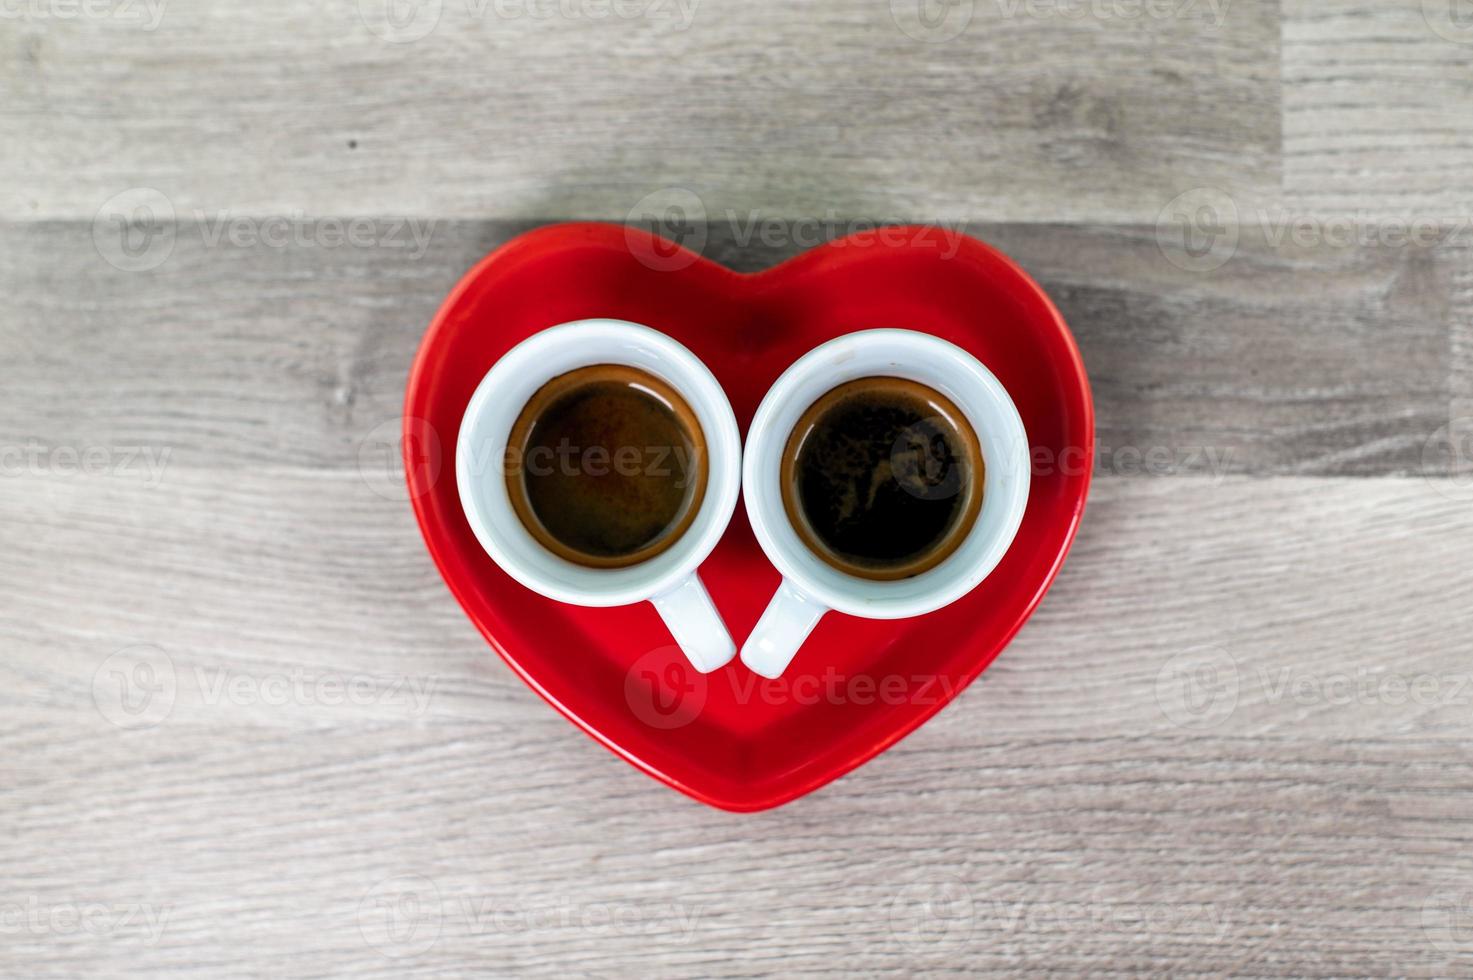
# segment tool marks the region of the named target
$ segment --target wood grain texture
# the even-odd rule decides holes
[[[1473,16],[1464,0],[1287,0],[1283,5],[1283,170],[1286,199],[1302,216],[1325,218],[1339,214],[1367,216],[1371,224],[1428,221],[1458,226],[1466,246],[1473,245],[1473,200],[1466,176],[1473,171],[1473,131],[1467,123],[1473,115]]]
[[[390,23],[385,0],[253,4],[29,1],[0,12],[0,925],[0,976],[621,976],[897,975],[1466,976],[1473,961],[1473,666],[1473,204],[1470,200],[1473,14],[1465,0],[1147,0],[716,4],[710,0],[419,0]],[[650,218],[714,259],[754,272],[831,236],[900,218],[961,227],[1013,254],[1052,294],[1080,340],[1096,397],[1102,460],[1070,563],[1035,616],[979,683],[897,747],[822,791],[772,812],[738,817],[701,807],[638,773],[565,723],[494,657],[434,571],[405,500],[392,448],[410,357],[443,295],[476,259],[521,231],[552,220]]]
[[[108,18],[0,19],[0,76],[11,95],[0,106],[0,216],[91,219],[107,199],[134,186],[158,187],[181,209],[515,218],[578,217],[622,220],[647,194],[672,185],[691,189],[711,208],[761,209],[788,218],[835,212],[915,220],[1155,220],[1165,186],[1209,184],[1251,196],[1277,187],[1279,6],[1270,0],[1182,4],[1168,16],[1070,15],[1066,5],[963,0],[931,31],[917,17],[917,0],[859,4],[838,0],[730,4],[689,0],[619,0],[617,16],[608,0],[430,0],[397,8],[425,15],[391,31],[382,0],[342,0],[310,5],[274,0],[245,8],[167,2],[154,30]]]
[[[547,712],[492,656],[435,573],[406,505],[353,473],[286,470],[213,472],[169,467],[156,482],[139,473],[49,474],[8,482],[0,585],[11,598],[0,621],[10,646],[2,692],[8,715],[57,720],[95,714],[92,683],[102,661],[133,643],[163,648],[180,678],[174,719],[310,726],[337,721],[473,720],[515,708],[517,722]],[[1467,735],[1468,712],[1451,703],[1423,704],[1411,697],[1377,711],[1303,710],[1282,682],[1336,671],[1450,675],[1466,668],[1466,637],[1473,622],[1473,573],[1458,565],[1473,535],[1457,480],[1105,476],[1093,494],[1085,528],[1050,599],[982,684],[999,684],[1019,668],[1026,673],[986,715],[1009,731],[1041,736],[1074,732],[1081,712],[1126,734],[1158,734],[1173,727],[1154,697],[1159,670],[1171,657],[1206,650],[1237,662],[1242,691],[1232,725],[1213,725],[1237,735]],[[400,690],[361,706],[292,701],[273,714],[258,696],[236,703],[219,685],[219,672],[256,677],[300,673],[406,680]],[[1194,527],[1205,511],[1219,516],[1210,526]],[[1111,687],[1133,694],[1112,700]]]
[[[427,222],[414,233],[378,220],[362,247],[235,245],[210,225],[181,223],[166,259],[155,269],[127,272],[102,261],[87,224],[37,222],[0,229],[0,284],[11,301],[0,312],[0,332],[17,370],[0,392],[0,437],[10,447],[150,447],[181,467],[262,466],[356,467],[394,428],[413,351],[446,291],[483,253],[529,227],[522,223]],[[1300,246],[1289,238],[1245,227],[1228,262],[1209,272],[1192,271],[1169,262],[1156,228],[1140,226],[969,225],[960,228],[1013,253],[1053,296],[1080,341],[1096,398],[1102,470],[1127,475],[1137,472],[1368,475],[1446,471],[1443,459],[1423,452],[1430,437],[1447,422],[1453,383],[1452,326],[1463,321],[1459,288],[1473,267],[1473,249]],[[795,254],[825,227],[779,222],[760,226],[725,220],[698,227],[690,240],[709,256],[751,272]],[[70,349],[86,349],[83,359],[60,356]]]
[[[491,656],[437,580],[402,509],[343,474],[215,474],[179,469],[154,487],[124,476],[29,480],[0,530],[7,595],[3,751],[21,767],[0,782],[0,873],[26,924],[0,945],[0,970],[21,974],[204,972],[285,975],[467,973],[659,975],[1054,969],[1075,972],[1448,975],[1473,949],[1450,912],[1473,871],[1467,845],[1470,677],[1465,648],[1473,611],[1472,524],[1444,481],[1336,479],[1103,479],[1070,564],[1038,615],[981,683],[893,751],[814,796],[778,811],[743,817],[709,811],[646,779],[571,729]],[[157,728],[116,729],[92,681],[118,647],[145,642],[168,652],[178,676],[177,700]],[[426,711],[386,695],[344,709],[304,696],[263,704],[272,676],[433,679]],[[97,906],[98,933],[70,928],[67,908]],[[212,704],[208,686],[218,670],[241,682]]]
[[[1451,329],[1452,387],[1453,404],[1451,414],[1454,419],[1473,419],[1473,262],[1460,265],[1452,278],[1449,303]]]

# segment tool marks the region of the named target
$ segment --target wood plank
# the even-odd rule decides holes
[[[787,218],[831,212],[915,219],[1154,221],[1164,198],[1204,183],[1255,196],[1276,189],[1279,163],[1278,5],[1268,0],[1204,0],[1147,17],[1142,8],[965,0],[933,32],[921,25],[915,4],[759,1],[736,6],[687,0],[620,0],[614,17],[600,0],[436,0],[415,5],[428,16],[395,36],[427,35],[405,43],[388,43],[383,0],[340,0],[306,7],[277,0],[241,8],[168,3],[154,31],[120,17],[0,19],[0,47],[17,54],[0,62],[0,81],[11,95],[0,109],[0,217],[91,219],[107,199],[138,185],[160,189],[181,209],[510,218],[572,217],[622,219],[648,194],[672,185],[693,189],[712,208],[762,209]]]
[[[1473,523],[1451,480],[1177,478],[1160,480],[1099,479],[1074,553],[1050,598],[967,703],[984,702],[989,725],[1032,738],[1067,737],[1087,715],[1093,728],[1127,737],[1210,730],[1230,737],[1467,737],[1473,691],[1465,653],[1473,616],[1473,573],[1461,559],[1473,544]],[[107,682],[110,656],[141,644],[162,651],[157,670],[176,677],[172,723],[310,727],[343,723],[536,718],[548,711],[492,656],[437,577],[405,503],[385,499],[355,473],[280,470],[223,473],[170,467],[156,483],[137,473],[11,478],[0,535],[0,589],[10,596],[0,618],[8,652],[0,673],[8,717],[100,721],[96,686]],[[1186,692],[1205,699],[1218,690],[1233,698],[1230,715],[1201,719],[1178,702],[1198,667],[1221,675],[1218,686]],[[319,692],[321,677],[341,688],[360,682],[366,693],[348,703],[332,703]]]
[[[1189,261],[1174,265],[1170,234],[1159,229],[1007,227],[991,236],[1044,284],[1077,334],[1095,393],[1102,469],[1127,475],[1141,471],[1132,450],[1166,449],[1172,464],[1161,472],[1378,475],[1444,471],[1423,453],[1428,438],[1447,418],[1453,285],[1473,262],[1473,251],[1438,247],[1349,246],[1323,241],[1301,246],[1289,232],[1266,225],[1244,225],[1219,256],[1221,266],[1197,272]]]
[[[429,222],[414,232],[379,218],[356,246],[232,244],[228,233],[185,223],[159,267],[130,273],[101,260],[88,225],[44,222],[0,229],[0,352],[15,368],[0,392],[0,437],[11,448],[147,447],[179,467],[355,467],[375,435],[394,428],[413,351],[444,295],[479,256],[530,226],[519,223]],[[967,230],[1015,254],[1055,298],[1081,343],[1096,399],[1102,470],[1127,475],[1144,471],[1143,453],[1159,452],[1152,473],[1368,475],[1447,471],[1423,447],[1448,417],[1452,364],[1449,323],[1460,322],[1473,249],[1301,246],[1258,229],[1244,229],[1229,261],[1206,273],[1169,262],[1154,228],[969,224]],[[709,256],[750,271],[801,252],[821,230],[807,223],[762,225],[724,219],[699,228],[693,239]]]
[[[1283,186],[1291,209],[1311,215],[1348,214],[1407,225],[1422,221],[1455,223],[1465,247],[1473,246],[1473,200],[1468,195],[1467,176],[1473,169],[1473,132],[1467,122],[1473,115],[1473,25],[1461,0],[1288,0],[1283,5]]]
[[[732,816],[628,786],[612,759],[590,774],[547,725],[356,728],[308,735],[261,729],[162,740],[54,727],[0,733],[7,753],[23,752],[44,770],[5,787],[7,831],[0,844],[8,901],[43,924],[0,945],[0,966],[14,972],[141,974],[174,971],[293,976],[358,975],[704,975],[1018,972],[1043,962],[1059,972],[1175,975],[1456,976],[1469,945],[1447,904],[1468,882],[1466,749],[1449,743],[1097,736],[1060,740],[1013,738],[959,721],[930,727],[875,764],[866,780],[846,782],[804,804],[757,816]],[[54,911],[99,906],[102,934],[86,934]],[[66,865],[42,857],[60,837],[69,841]]]
[[[1452,361],[1452,403],[1450,415],[1466,433],[1473,434],[1473,260],[1459,265],[1453,276],[1450,293],[1450,313]],[[1461,453],[1468,472],[1473,472],[1473,443]]]

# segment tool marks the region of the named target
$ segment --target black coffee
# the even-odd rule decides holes
[[[512,504],[523,524],[546,548],[571,561],[594,567],[622,567],[649,559],[675,543],[694,520],[704,493],[706,477],[705,442],[698,421],[686,402],[667,384],[644,371],[619,365],[596,365],[556,377],[533,395],[514,425],[509,441],[507,485]]]
[[[910,577],[937,565],[956,549],[974,524],[982,498],[983,461],[976,436],[958,408],[938,392],[916,382],[890,377],[856,379],[829,392],[804,413],[787,444],[783,468],[783,496],[790,519],[808,546],[835,568],[866,578],[886,580]]]

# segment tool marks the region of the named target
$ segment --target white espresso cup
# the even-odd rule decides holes
[[[651,601],[693,666],[701,672],[713,671],[732,660],[736,647],[696,571],[725,532],[739,495],[741,446],[738,426],[725,392],[707,367],[684,346],[651,328],[619,320],[593,319],[553,326],[527,339],[505,354],[485,375],[467,406],[457,438],[456,477],[461,504],[475,535],[490,557],[517,582],[546,597],[575,605],[605,607]],[[506,484],[504,464],[512,427],[533,395],[553,378],[580,368],[607,364],[634,367],[661,379],[684,398],[702,428],[708,455],[705,491],[694,518],[679,540],[649,559],[627,567],[597,568],[577,564],[550,551],[532,536],[514,510]]]
[[[823,615],[831,610],[869,619],[903,619],[940,609],[970,592],[995,568],[1012,542],[1024,514],[1030,486],[1030,455],[1025,429],[1015,405],[998,379],[973,356],[953,344],[927,334],[899,329],[877,329],[850,334],[825,343],[797,360],[772,386],[757,411],[750,428],[744,452],[743,488],[747,513],[760,546],[784,580],[740,652],[743,663],[762,677],[779,678]],[[845,573],[822,559],[803,542],[786,512],[781,485],[783,456],[791,435],[804,413],[829,391],[848,382],[867,377],[896,377],[924,384],[948,398],[963,414],[979,440],[984,466],[982,506],[971,529],[951,554],[935,566],[912,577],[887,581],[872,580]]]

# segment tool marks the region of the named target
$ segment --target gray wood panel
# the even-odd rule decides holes
[[[74,865],[20,863],[27,904],[44,911],[84,904],[105,909],[104,935],[23,936],[0,951],[13,973],[42,959],[56,975],[182,972],[218,975],[705,975],[1022,972],[1045,967],[1073,974],[1457,976],[1468,943],[1444,903],[1467,890],[1466,751],[1412,740],[1354,742],[1222,738],[999,739],[954,716],[877,760],[866,783],[839,786],[799,808],[742,818],[626,790],[627,776],[587,773],[549,725],[337,729],[314,735],[250,728],[179,752],[156,740],[41,728],[20,745],[43,769],[11,784],[10,801],[26,820],[4,847],[42,849],[65,836]],[[535,750],[543,761],[534,769],[516,757]]]
[[[180,677],[175,721],[304,725],[346,720],[401,721],[423,718],[539,717],[547,711],[491,654],[434,572],[407,506],[353,472],[209,471],[169,466],[156,481],[137,470],[10,479],[1,534],[7,681],[0,689],[8,714],[63,721],[94,713],[92,683],[100,662],[135,643],[160,647]],[[1173,730],[1154,694],[1160,669],[1173,657],[1203,650],[1236,663],[1242,691],[1232,725],[1213,726],[1241,737],[1263,734],[1467,736],[1468,712],[1456,705],[1408,700],[1373,711],[1302,710],[1281,681],[1356,670],[1450,675],[1466,669],[1467,633],[1473,625],[1473,573],[1457,560],[1473,545],[1466,515],[1469,493],[1454,479],[1107,477],[1099,479],[1075,550],[1049,599],[982,684],[1006,684],[1007,692],[985,715],[1008,730],[1043,736],[1074,732],[1082,712],[1124,736]],[[294,671],[405,680],[400,690],[368,705],[292,704],[273,714],[258,703],[236,704],[219,690],[219,672],[259,677]],[[1436,609],[1436,615],[1406,616],[1407,609]],[[1203,512],[1219,516],[1199,529]]]
[[[595,16],[606,0],[433,0],[397,8],[426,16],[390,31],[383,0],[343,0],[309,5],[273,0],[243,8],[167,2],[155,31],[117,19],[0,19],[0,76],[13,96],[0,105],[0,216],[88,218],[109,198],[134,186],[157,187],[183,209],[468,217],[579,217],[621,219],[647,195],[669,185],[689,187],[712,209],[759,209],[787,218],[838,212],[925,220],[1155,220],[1165,187],[1209,184],[1252,196],[1277,188],[1279,5],[1268,0],[1198,3],[1165,16],[1071,16],[1058,5],[970,0],[952,7],[932,31],[921,23],[916,2],[621,0],[617,8],[640,16]]]
[[[529,226],[522,223],[427,222],[413,227],[378,220],[354,246],[234,244],[218,226],[182,223],[158,268],[126,272],[101,259],[88,224],[48,222],[0,227],[0,283],[11,301],[0,311],[0,330],[17,370],[0,392],[0,431],[9,441],[46,447],[141,446],[169,452],[173,466],[357,466],[365,444],[398,416],[409,365],[420,337],[445,293],[483,253]],[[1049,289],[1081,342],[1097,403],[1102,470],[1128,475],[1141,469],[1140,454],[1158,450],[1157,472],[1360,475],[1446,471],[1442,457],[1423,455],[1428,439],[1447,422],[1453,383],[1452,324],[1463,323],[1461,289],[1473,265],[1473,251],[1453,247],[1299,246],[1289,236],[1245,228],[1221,267],[1202,272],[1169,261],[1169,234],[1143,226],[969,225],[964,229],[1013,253]],[[708,255],[749,271],[802,251],[800,244],[833,228],[787,222],[761,226],[726,220],[699,227],[690,239]],[[314,218],[306,242],[325,225]],[[86,358],[60,356],[80,348]]]
[[[1458,226],[1466,246],[1473,246],[1473,197],[1468,180],[1473,161],[1473,16],[1461,0],[1285,0],[1283,7],[1283,173],[1288,209],[1307,217],[1324,219],[1335,215],[1368,216],[1370,226],[1430,221]]]

